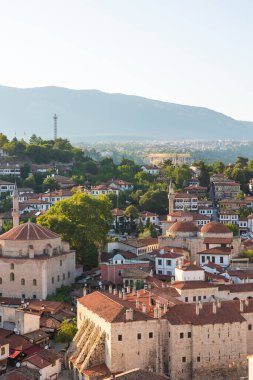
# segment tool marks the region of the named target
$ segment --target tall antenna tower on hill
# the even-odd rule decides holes
[[[58,118],[56,114],[55,113],[53,118],[54,120],[54,139],[56,142],[57,136],[57,122]]]

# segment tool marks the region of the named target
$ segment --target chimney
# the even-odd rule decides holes
[[[169,305],[165,304],[164,303],[163,308],[164,313],[166,313],[168,308],[168,306]]]
[[[217,310],[216,302],[213,302],[213,314],[216,314]]]
[[[146,313],[146,304],[144,303],[142,303],[142,312],[145,313]]]
[[[85,286],[83,289],[83,296],[86,296],[87,294],[87,290]]]
[[[181,269],[182,269],[182,260],[180,260],[179,263],[178,268]]]
[[[112,294],[112,285],[109,285],[109,293]]]
[[[127,293],[130,293],[130,286],[127,286]]]
[[[127,309],[126,312],[126,321],[133,320],[133,309],[131,308],[129,309]]]
[[[135,296],[136,294],[136,289],[134,287],[132,290],[132,295]]]
[[[122,291],[119,291],[119,298],[121,298],[122,300],[123,296]]]
[[[161,307],[158,307],[158,318],[160,319],[162,315],[162,311]]]
[[[140,303],[138,299],[136,301],[136,308],[139,309],[139,307]]]
[[[197,264],[196,260],[194,260],[193,263],[195,266]]]
[[[200,310],[203,309],[203,303],[201,302],[199,302],[199,308]]]
[[[160,254],[163,255],[165,252],[164,248],[163,248],[160,250]]]
[[[217,300],[217,308],[221,308],[221,301],[219,300]]]
[[[245,300],[245,306],[248,306],[249,304],[249,299],[247,297]]]
[[[140,291],[138,289],[136,293],[137,297],[138,299],[140,296]]]
[[[123,296],[123,300],[127,300],[127,295],[124,291]]]
[[[149,293],[149,304],[151,307],[152,303],[152,295],[150,291]]]
[[[171,284],[175,283],[174,282],[174,278],[172,276],[171,280]]]
[[[158,318],[158,310],[155,306],[154,311],[154,318]]]
[[[114,288],[113,293],[115,295],[117,295],[117,288]]]
[[[243,311],[244,307],[243,300],[240,300],[240,312],[243,312],[244,310]]]
[[[162,288],[165,288],[165,285],[163,281],[162,284]]]
[[[196,315],[199,315],[200,307],[199,308],[199,303],[196,303]]]

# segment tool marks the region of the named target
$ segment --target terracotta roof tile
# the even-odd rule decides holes
[[[211,222],[205,225],[201,228],[201,233],[205,233],[222,234],[226,234],[231,233],[227,226],[224,225],[224,224],[217,222]]]
[[[31,240],[38,240],[53,239],[61,237],[57,234],[40,225],[30,222],[26,222],[28,223],[21,224],[13,228],[2,235],[0,236],[0,240],[20,240],[24,241]]]

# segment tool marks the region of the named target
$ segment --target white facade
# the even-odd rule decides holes
[[[142,166],[141,168],[143,172],[148,173],[153,175],[157,175],[161,172],[160,171],[157,167],[153,166],[155,167],[150,166],[146,165],[148,166]]]
[[[230,256],[229,254],[225,254],[219,253],[221,254],[204,253],[200,253],[199,256],[199,262],[201,266],[208,263],[210,260],[213,264],[214,263],[221,266],[221,267],[225,267],[229,266],[230,262]]]
[[[171,276],[175,276],[175,270],[177,266],[182,264],[184,257],[183,255],[166,253],[162,254],[162,249],[159,256],[155,258],[155,266],[156,274],[166,275]]]
[[[184,268],[179,266],[180,267],[175,268],[175,281],[184,281],[182,282],[189,281],[204,281],[205,279],[205,274],[204,270],[195,270],[197,269],[189,270],[184,270]]]
[[[174,206],[174,211],[185,210],[190,211],[194,211],[198,210],[198,199],[196,196],[192,196],[189,194],[176,195],[178,194],[175,195]]]

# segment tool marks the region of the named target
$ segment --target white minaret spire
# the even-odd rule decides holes
[[[15,227],[19,225],[19,199],[17,186],[15,181],[15,185],[13,195],[13,209],[12,213],[13,223],[13,227]]]

